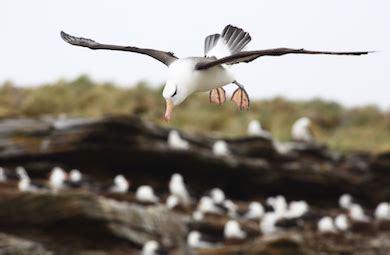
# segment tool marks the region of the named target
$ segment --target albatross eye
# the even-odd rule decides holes
[[[172,95],[171,97],[174,97],[177,93],[177,86],[175,90],[175,91]]]

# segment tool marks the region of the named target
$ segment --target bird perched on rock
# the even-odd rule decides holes
[[[67,178],[67,174],[63,169],[59,167],[54,167],[56,168],[53,168],[50,174],[48,184],[49,187],[52,191],[57,192],[60,190],[65,188],[65,182]]]
[[[7,176],[6,176],[4,168],[0,167],[0,182],[3,182],[7,181]]]
[[[175,130],[171,130],[168,135],[168,139],[167,141],[170,148],[180,150],[186,150],[190,148],[188,141],[187,141],[180,137],[180,136],[179,132]]]
[[[167,251],[161,247],[159,243],[157,241],[151,240],[147,242],[143,245],[142,251],[142,255],[160,255],[167,254]]]
[[[333,220],[330,216],[327,216],[320,219],[317,225],[317,227],[320,233],[327,234],[332,233],[336,233],[337,231],[336,227]]]
[[[136,191],[135,196],[137,200],[137,201],[145,203],[157,203],[159,202],[159,198],[155,195],[152,187],[147,185],[145,185],[138,187],[138,189]]]
[[[62,31],[60,34],[63,40],[73,45],[85,47],[95,50],[102,49],[132,52],[147,55],[159,61],[168,66],[168,79],[164,88],[163,93],[166,103],[165,120],[168,121],[171,119],[173,108],[183,102],[187,97],[195,92],[209,91],[209,100],[211,103],[222,104],[226,101],[226,95],[223,86],[233,83],[238,87],[234,92],[231,99],[241,109],[248,110],[250,102],[249,97],[243,85],[239,83],[228,66],[239,63],[246,62],[250,62],[260,57],[267,56],[280,56],[288,54],[316,54],[339,55],[360,55],[369,53],[368,51],[352,52],[341,52],[313,51],[301,49],[279,48],[263,50],[247,51],[243,51],[244,47],[251,41],[250,35],[242,29],[228,24],[223,30],[221,34],[213,34],[206,37],[204,44],[204,56],[198,57],[177,58],[172,52],[168,52],[152,49],[148,49],[129,46],[121,46],[106,44],[102,44],[89,39],[71,36]]]
[[[271,139],[272,137],[271,133],[268,131],[263,129],[259,121],[257,120],[251,120],[248,125],[247,132],[249,136],[261,137],[264,138]]]
[[[241,229],[240,225],[237,221],[233,220],[230,220],[225,224],[224,229],[224,238],[228,240],[231,239],[244,239],[247,237],[247,233]]]
[[[204,237],[199,231],[192,231],[188,234],[187,239],[187,245],[193,248],[214,248],[222,245],[220,244],[211,242],[205,238]]]
[[[264,208],[261,203],[254,201],[249,204],[247,212],[244,214],[244,218],[252,220],[260,220],[264,215]]]
[[[170,194],[176,196],[179,200],[180,204],[184,206],[185,207],[189,207],[191,203],[191,199],[188,191],[184,183],[183,176],[180,174],[176,173],[171,176],[171,178],[169,184],[169,188]]]
[[[213,154],[217,156],[226,156],[230,154],[230,149],[229,151],[228,145],[225,141],[221,140],[217,140],[213,145]]]
[[[292,137],[295,141],[309,143],[314,143],[315,139],[314,134],[311,128],[311,121],[310,119],[306,117],[302,117],[295,121],[292,127],[291,131]]]
[[[374,215],[376,219],[379,220],[390,221],[390,203],[388,202],[382,202],[376,207]]]
[[[115,193],[127,193],[128,189],[129,189],[130,185],[129,181],[122,175],[116,175],[114,178],[113,183],[110,187],[109,190],[110,192]]]

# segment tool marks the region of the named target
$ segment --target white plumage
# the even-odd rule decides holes
[[[245,213],[244,218],[253,220],[257,220],[261,219],[264,215],[264,208],[261,203],[254,201],[250,203],[248,207],[248,211]]]
[[[291,133],[294,140],[300,141],[308,143],[313,143],[315,140],[310,129],[311,124],[311,120],[310,119],[306,117],[302,117],[295,122],[292,127]]]
[[[7,177],[6,177],[4,169],[1,167],[0,168],[0,182],[4,182],[7,181]]]
[[[262,218],[260,222],[260,228],[261,232],[265,235],[268,235],[273,233],[277,231],[278,229],[275,224],[280,219],[280,215],[274,212],[267,212]]]
[[[352,220],[360,222],[369,222],[370,219],[369,218],[367,215],[366,216],[363,209],[360,205],[356,204],[352,204],[349,209],[349,213]]]
[[[337,231],[336,226],[335,228],[334,222],[332,218],[328,216],[327,216],[320,219],[317,225],[319,233],[336,233]]]
[[[229,151],[228,145],[225,141],[221,140],[217,140],[213,145],[213,154],[217,156],[226,156],[230,154],[230,149]]]
[[[180,150],[185,150],[189,149],[189,143],[185,140],[181,138],[179,132],[175,130],[171,130],[168,135],[168,139],[167,141],[170,148]]]
[[[50,189],[54,191],[58,191],[64,188],[65,187],[64,183],[67,178],[67,174],[66,173],[63,169],[59,167],[56,167],[52,169],[49,179],[49,185]]]
[[[349,194],[344,194],[340,196],[339,201],[339,206],[344,209],[349,209],[352,205],[353,203],[353,199],[351,195]]]
[[[285,215],[283,214],[287,211],[287,207],[288,205],[284,196],[280,195],[277,195],[279,196],[267,198],[266,203],[272,206],[276,214],[281,215]]]
[[[193,248],[211,248],[216,246],[216,245],[206,241],[202,240],[202,236],[200,232],[198,231],[192,231],[188,234],[187,239],[187,245]]]
[[[177,196],[173,195],[169,195],[167,199],[166,200],[166,205],[169,209],[173,209],[179,205],[180,203],[179,198]]]
[[[160,247],[159,243],[157,241],[151,240],[147,242],[146,242],[143,247],[142,251],[142,255],[158,255],[158,250]]]
[[[138,188],[135,195],[136,199],[141,202],[152,203],[157,203],[159,202],[159,198],[155,195],[152,187],[150,186],[145,185],[138,187]]]
[[[272,137],[272,135],[268,131],[263,129],[259,121],[257,120],[251,120],[248,125],[247,132],[249,136],[255,136],[259,137],[268,138],[268,139]]]
[[[224,238],[227,239],[243,239],[247,237],[247,235],[241,228],[238,222],[234,220],[230,220],[225,224],[224,229]]]
[[[374,213],[375,217],[377,220],[390,221],[390,203],[388,202],[381,202],[376,208]]]
[[[285,213],[283,217],[292,219],[293,218],[299,218],[306,214],[309,210],[309,205],[304,201],[293,201],[289,203],[289,205],[288,209]]]
[[[130,185],[126,178],[122,175],[118,175],[114,177],[113,184],[110,189],[110,192],[117,193],[126,193],[128,190]]]
[[[199,201],[197,208],[197,210],[203,213],[216,214],[223,214],[223,210],[220,207],[216,206],[212,198],[211,198],[207,196],[203,196]]]
[[[191,201],[189,194],[185,185],[183,179],[182,175],[176,173],[172,175],[172,176],[169,183],[169,188],[170,194],[171,194],[177,197],[182,205],[187,207],[188,206],[190,205]]]
[[[223,202],[225,199],[225,194],[222,189],[218,188],[214,188],[210,191],[210,195],[214,203],[219,204],[223,203]]]
[[[74,183],[80,182],[82,179],[82,175],[80,171],[76,169],[74,169],[70,171],[69,176],[69,180]]]
[[[338,230],[343,231],[344,231],[348,230],[349,226],[349,224],[347,216],[343,214],[338,214],[340,215],[337,215],[334,221],[335,226]]]

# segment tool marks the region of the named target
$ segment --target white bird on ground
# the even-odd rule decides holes
[[[246,232],[243,231],[240,226],[238,222],[234,220],[230,220],[225,224],[224,229],[224,238],[227,239],[245,239],[247,236]]]
[[[188,141],[187,141],[182,138],[177,130],[171,130],[168,135],[168,137],[167,141],[170,148],[178,150],[186,150],[190,148]]]
[[[251,120],[248,125],[247,132],[249,136],[263,137],[264,138],[271,139],[272,137],[271,133],[268,131],[263,129],[259,121],[257,120]]]
[[[197,210],[203,213],[213,214],[217,214],[220,215],[224,213],[224,211],[214,203],[213,199],[207,196],[203,196],[199,201],[198,203]]]
[[[318,231],[321,233],[336,233],[337,231],[336,227],[335,226],[334,222],[332,218],[328,216],[327,216],[320,219],[317,225]]]
[[[166,203],[165,203],[167,208],[172,209],[173,209],[179,205],[180,203],[180,201],[178,197],[174,195],[169,195],[167,199],[166,198]]]
[[[156,255],[160,254],[161,247],[160,246],[158,242],[153,240],[151,240],[147,242],[143,245],[142,254],[143,255]]]
[[[148,203],[157,203],[159,202],[159,198],[155,195],[152,187],[150,186],[144,185],[139,187],[138,187],[137,191],[136,189],[135,197],[137,201]]]
[[[288,219],[299,218],[306,214],[309,210],[309,205],[304,201],[293,201],[289,203],[288,209],[283,216],[284,217]]]
[[[116,175],[113,180],[113,185],[110,187],[109,191],[115,193],[126,193],[128,190],[130,186],[129,181],[122,175]]]
[[[73,183],[77,183],[82,181],[82,175],[80,171],[76,169],[74,169],[70,171],[69,176],[69,181]]]
[[[344,231],[348,230],[349,226],[349,224],[347,216],[343,214],[338,214],[340,215],[337,215],[334,221],[335,226],[338,230],[343,231]]]
[[[363,209],[360,205],[356,204],[352,204],[349,210],[349,213],[352,220],[359,222],[369,222],[370,220],[370,218],[366,215],[365,214]]]
[[[315,142],[315,139],[313,133],[311,129],[311,121],[310,119],[306,117],[302,117],[295,121],[295,122],[292,127],[291,132],[292,136],[294,140],[303,142],[307,143],[311,143]]]
[[[214,188],[210,191],[210,195],[214,203],[218,204],[222,204],[225,199],[225,194],[222,189],[218,188]]]
[[[353,197],[349,194],[344,194],[340,196],[339,200],[339,204],[340,208],[341,208],[349,210],[353,203]]]
[[[267,212],[262,218],[260,221],[260,230],[264,235],[268,235],[276,232],[278,229],[276,225],[276,223],[281,217],[280,215],[275,212]]]
[[[30,179],[25,168],[21,166],[19,166],[15,168],[16,172],[16,173],[19,179],[26,178]]]
[[[284,196],[280,195],[279,195],[275,197],[271,197],[267,198],[266,203],[272,206],[275,212],[276,213],[280,215],[284,215],[284,214],[287,210],[288,206],[287,202]]]
[[[4,169],[4,168],[0,167],[0,182],[4,182],[8,180],[7,179]]]
[[[149,56],[165,64],[168,68],[168,79],[163,91],[163,96],[166,101],[165,121],[169,121],[174,107],[180,104],[190,95],[196,92],[201,92],[210,91],[209,100],[211,103],[222,104],[226,101],[226,95],[223,86],[233,83],[239,87],[232,95],[232,99],[240,109],[248,110],[250,101],[248,95],[243,86],[237,80],[232,72],[227,66],[244,62],[249,62],[263,56],[281,56],[287,54],[316,54],[339,55],[359,55],[370,53],[366,51],[360,52],[336,52],[310,51],[302,49],[278,48],[265,50],[247,51],[242,51],[251,40],[250,34],[241,29],[228,24],[223,30],[221,34],[213,34],[206,37],[204,44],[204,52],[203,57],[196,57],[178,58],[171,52],[166,52],[158,50],[141,48],[137,47],[102,44],[86,38],[72,36],[61,31],[61,36],[64,41],[73,45],[85,47],[96,50],[97,49],[124,51],[142,54]]]
[[[265,212],[264,208],[261,203],[254,201],[250,203],[248,207],[248,211],[244,214],[244,218],[252,220],[259,220],[264,216],[264,212]]]
[[[202,234],[198,231],[192,231],[188,234],[187,239],[187,245],[193,248],[211,248],[216,247],[219,245],[217,244],[213,244],[213,243],[202,240]]]
[[[230,154],[230,149],[229,151],[228,145],[225,141],[221,140],[217,140],[213,145],[213,149],[212,147],[213,153],[214,155],[219,156],[226,156]]]
[[[374,213],[375,217],[377,220],[386,221],[390,221],[390,203],[388,202],[381,202],[376,208]]]
[[[204,219],[204,215],[202,211],[196,210],[192,213],[192,218],[196,221],[202,221]]]
[[[65,188],[65,180],[67,179],[67,175],[65,171],[61,168],[60,167],[57,167],[53,168],[50,174],[49,181],[48,183],[51,190],[54,191],[58,191],[64,188]]]
[[[188,207],[191,203],[190,195],[189,194],[183,180],[183,176],[177,173],[176,173],[172,175],[172,176],[169,183],[169,188],[170,194],[174,195],[175,196],[179,199],[181,205]]]
[[[222,204],[227,210],[227,212],[228,216],[232,218],[236,218],[238,215],[237,210],[238,212],[238,205],[232,201],[228,199],[226,200],[224,200]]]

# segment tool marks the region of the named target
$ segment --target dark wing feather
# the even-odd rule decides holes
[[[250,62],[260,57],[265,56],[281,56],[287,54],[315,54],[338,55],[362,55],[374,52],[372,51],[343,52],[319,51],[313,51],[301,49],[281,48],[277,48],[273,49],[253,51],[245,51],[241,52],[219,59],[205,59],[197,64],[195,68],[198,70],[207,69],[218,65],[225,64],[229,64],[229,65],[238,63],[243,62]]]
[[[177,59],[172,52],[167,52],[151,49],[140,48],[129,46],[121,46],[105,44],[101,44],[90,39],[79,37],[72,36],[62,31],[61,32],[61,36],[63,40],[70,44],[78,46],[85,47],[95,50],[100,49],[112,50],[132,52],[147,55],[163,63],[168,66],[171,63]]]

